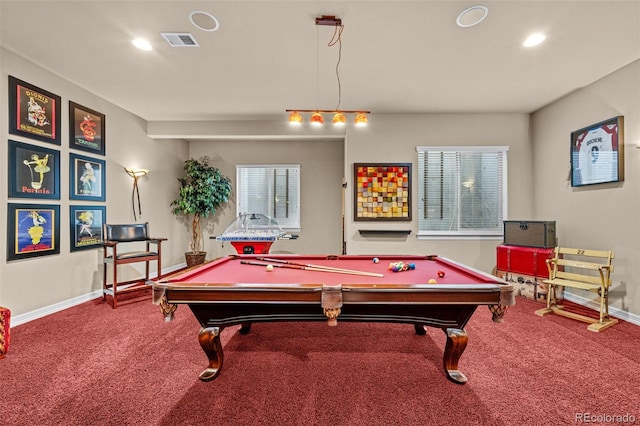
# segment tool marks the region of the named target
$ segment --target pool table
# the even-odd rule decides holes
[[[249,334],[251,323],[289,321],[326,321],[332,327],[343,321],[402,323],[413,324],[416,333],[425,335],[427,326],[444,330],[446,341],[443,360],[447,378],[462,385],[468,380],[458,368],[458,362],[467,344],[465,326],[479,305],[488,305],[494,321],[501,322],[507,308],[515,303],[513,287],[501,279],[436,255],[424,256],[405,255],[393,256],[373,256],[339,255],[243,255],[225,257],[176,273],[153,282],[153,302],[160,305],[166,321],[171,321],[178,304],[187,304],[202,327],[198,339],[210,363],[200,375],[202,381],[212,380],[219,374],[223,363],[223,350],[219,336],[226,326],[241,325],[240,334]],[[414,268],[393,272],[390,267],[401,262]]]

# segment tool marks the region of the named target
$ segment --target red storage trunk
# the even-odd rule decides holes
[[[2,359],[6,354],[8,350],[10,341],[10,315],[11,313],[9,309],[0,306],[0,359]]]
[[[546,259],[553,258],[554,248],[545,248],[529,247],[506,245],[499,245],[497,248],[497,270],[505,271],[537,277],[548,278],[548,269],[546,263]]]

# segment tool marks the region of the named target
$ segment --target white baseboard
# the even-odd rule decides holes
[[[12,316],[10,323],[11,328],[49,315],[89,301],[97,298],[102,297],[102,290],[98,290],[73,298],[29,312],[20,315]]]
[[[51,305],[22,314],[11,317],[10,324],[11,328],[64,310],[83,303],[102,297],[102,289],[100,289],[86,294]],[[186,267],[186,262],[169,268],[163,269],[163,276],[172,272]]]
[[[590,299],[579,296],[565,291],[562,296],[567,300],[575,303],[592,309],[599,313],[600,307],[598,303]],[[636,325],[640,325],[640,315],[638,315],[621,310],[621,309],[609,306],[609,314],[613,317],[632,323]]]

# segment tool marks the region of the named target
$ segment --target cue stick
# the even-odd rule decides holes
[[[362,276],[379,277],[383,277],[383,274],[373,273],[362,271],[351,270],[343,269],[345,270],[335,269],[325,269],[320,266],[311,266],[299,264],[289,263],[279,263],[273,264],[264,262],[260,262],[246,261],[242,260],[240,264],[244,264],[260,266],[266,266],[270,265],[274,267],[293,269],[315,271],[320,272],[324,272],[357,275]]]
[[[342,192],[341,197],[342,199],[341,214],[342,248],[342,254],[345,255],[347,254],[346,249],[345,223],[345,197],[347,182],[345,178],[343,178],[342,187]]]
[[[264,261],[269,262],[284,264],[288,264],[297,266],[314,267],[320,269],[332,270],[341,271],[350,271],[352,270],[346,269],[333,267],[322,265],[306,264],[288,261],[279,259],[271,258],[258,257],[255,259]]]
[[[360,275],[365,275],[372,276],[383,277],[383,274],[374,273],[340,268],[332,267],[323,265],[305,264],[299,263],[278,259],[270,258],[258,257],[255,259],[269,262],[299,266],[312,268],[316,268],[313,270],[322,270],[347,273],[356,272]]]

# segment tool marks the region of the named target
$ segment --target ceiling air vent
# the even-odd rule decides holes
[[[189,33],[161,33],[164,39],[168,42],[170,46],[175,47],[198,47],[199,45],[193,36]]]

